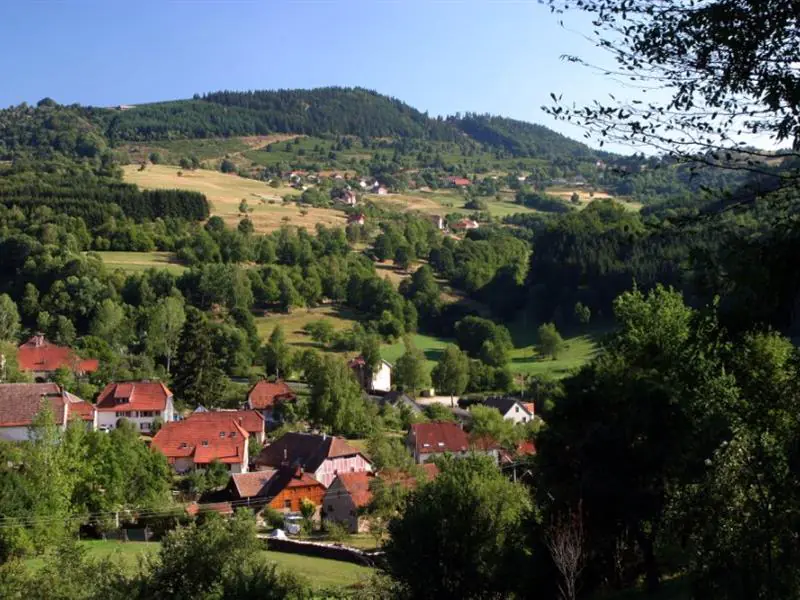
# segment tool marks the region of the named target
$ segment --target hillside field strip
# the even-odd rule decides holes
[[[142,172],[137,165],[129,165],[124,168],[125,181],[135,184],[144,189],[184,189],[204,193],[209,200],[212,215],[220,216],[229,226],[235,227],[244,216],[239,211],[241,201],[245,200],[252,211],[249,215],[257,232],[266,233],[277,230],[285,224],[306,228],[311,231],[319,224],[330,226],[345,226],[346,220],[343,212],[327,208],[299,207],[295,203],[283,204],[283,195],[298,193],[289,187],[272,188],[264,182],[209,170],[184,171],[180,177],[178,167],[162,165],[150,165]]]
[[[166,270],[174,274],[179,275],[187,268],[178,262],[174,254],[169,252],[129,252],[107,251],[99,251],[94,253],[99,255],[105,266],[112,270],[119,269],[127,273],[132,273],[144,271],[151,268]]]

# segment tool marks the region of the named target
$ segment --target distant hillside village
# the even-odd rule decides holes
[[[418,399],[393,388],[391,363],[382,360],[371,370],[362,356],[349,361],[350,378],[361,387],[364,399],[383,410],[390,408],[406,415],[407,431],[388,434],[400,456],[380,456],[387,450],[373,447],[374,457],[362,443],[314,430],[302,421],[286,422],[305,385],[279,380],[260,379],[251,386],[236,409],[208,409],[201,405],[182,408],[165,382],[151,380],[111,381],[90,401],[80,398],[52,380],[67,371],[82,379],[102,367],[96,359],[81,359],[72,349],[52,343],[38,333],[17,348],[16,363],[36,383],[0,383],[0,440],[25,444],[38,439],[37,420],[43,411],[52,415],[54,425],[63,432],[72,425],[108,435],[117,429],[132,429],[142,445],[165,458],[177,480],[198,474],[215,474],[217,484],[198,491],[185,506],[190,515],[206,509],[223,514],[233,514],[235,507],[245,505],[260,514],[267,510],[296,516],[313,505],[313,521],[338,523],[352,533],[369,531],[374,482],[385,479],[408,490],[439,473],[434,461],[441,457],[488,456],[496,467],[516,479],[530,470],[525,461],[536,453],[534,444],[523,436],[499,439],[471,427],[476,406],[496,414],[494,421],[504,421],[510,427],[532,425],[536,420],[534,404],[511,398],[495,397],[466,410],[455,406],[453,398],[438,398],[431,389]],[[0,362],[4,370],[7,360],[4,356]]]

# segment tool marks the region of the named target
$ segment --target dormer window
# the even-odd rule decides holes
[[[179,445],[179,448],[182,449],[189,447],[187,446],[189,445],[185,442],[181,442]]]
[[[230,436],[228,437],[233,438],[236,436],[236,432],[230,432]]]
[[[438,442],[438,446],[441,448],[445,446],[446,445],[442,442]]]
[[[222,431],[219,434],[220,439],[225,437],[225,433],[226,432]]]

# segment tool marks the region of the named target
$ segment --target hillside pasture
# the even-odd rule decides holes
[[[125,180],[146,189],[187,189],[205,194],[211,206],[211,214],[219,216],[230,226],[235,227],[244,216],[239,211],[240,202],[245,199],[250,210],[249,215],[257,232],[266,233],[276,230],[285,224],[312,229],[319,223],[328,226],[344,226],[346,222],[344,213],[333,209],[305,207],[299,207],[294,203],[284,204],[283,195],[298,194],[296,190],[286,186],[272,188],[265,182],[209,170],[184,171],[179,177],[177,167],[162,165],[150,165],[142,172],[137,165],[129,165],[124,168]]]
[[[128,160],[138,163],[148,160],[150,153],[155,152],[160,153],[163,163],[175,165],[179,164],[180,159],[194,156],[201,161],[217,161],[227,156],[234,158],[238,155],[255,148],[259,148],[274,142],[283,141],[297,137],[289,134],[276,134],[272,135],[247,136],[224,138],[215,138],[145,142],[123,144],[116,150],[127,156]]]
[[[169,252],[131,252],[101,251],[94,254],[99,255],[105,266],[112,270],[118,269],[128,273],[132,273],[141,272],[153,268],[166,270],[177,275],[182,274],[186,267],[178,261],[174,254]]]
[[[332,305],[326,305],[313,308],[301,308],[293,309],[291,313],[270,313],[254,317],[259,336],[266,340],[278,324],[283,328],[288,343],[299,348],[312,347],[322,350],[322,346],[312,341],[310,337],[303,331],[303,327],[311,322],[324,319],[330,321],[336,331],[340,331],[351,327],[357,320],[357,315],[346,308]]]
[[[638,212],[643,207],[640,203],[632,201],[627,198],[614,196],[606,192],[597,190],[592,191],[586,187],[566,187],[561,186],[557,187],[551,187],[546,189],[546,193],[560,198],[569,201],[574,193],[578,194],[582,208],[595,200],[610,199],[620,203],[629,210]]]

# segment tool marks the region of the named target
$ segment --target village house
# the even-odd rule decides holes
[[[483,403],[485,406],[493,408],[500,412],[504,419],[509,420],[517,424],[523,424],[529,422],[534,418],[533,407],[532,403],[523,403],[513,398],[505,397],[492,397],[486,399]]]
[[[472,182],[468,179],[459,177],[451,176],[452,177],[447,177],[447,181],[452,185],[456,187],[465,187],[471,185]]]
[[[301,503],[305,500],[312,502],[316,507],[320,507],[326,490],[325,486],[299,466],[295,467],[282,467],[232,475],[227,487],[231,500],[242,506],[244,500],[249,505],[259,510],[265,506],[284,512],[299,512],[301,508]]]
[[[380,406],[389,405],[396,409],[405,409],[414,415],[422,415],[424,412],[421,406],[410,396],[406,393],[401,391],[390,391],[379,397],[378,402]]]
[[[381,360],[378,369],[370,375],[366,367],[365,359],[360,356],[349,361],[348,365],[353,371],[362,388],[369,392],[389,392],[391,388],[392,365],[385,360]]]
[[[55,383],[8,383],[0,385],[0,439],[10,441],[25,441],[29,439],[29,429],[43,407],[49,407],[53,412],[56,424],[63,430],[72,419],[78,419],[84,422],[89,429],[94,430],[97,426],[97,413],[91,404],[66,391]]]
[[[236,419],[218,420],[196,419],[192,417],[182,421],[166,423],[153,438],[151,446],[162,453],[177,473],[185,473],[195,469],[205,469],[211,463],[216,461],[225,465],[231,473],[241,473],[249,471],[249,435],[239,424]]]
[[[338,201],[343,204],[349,206],[357,206],[357,198],[356,194],[351,190],[347,189],[342,191],[342,192],[338,198]]]
[[[445,229],[445,222],[444,218],[440,215],[431,215],[429,218],[431,222],[437,229],[441,231]]]
[[[417,464],[426,463],[429,459],[446,454],[457,456],[464,456],[470,448],[470,441],[468,435],[458,424],[451,422],[434,421],[425,423],[415,423],[411,425],[406,439],[406,443]]]
[[[167,423],[175,419],[175,413],[172,393],[162,382],[141,380],[143,381],[115,382],[109,383],[98,396],[96,404],[99,428],[106,430],[114,429],[123,418],[129,421],[141,432],[148,433],[154,429],[153,425],[158,420],[162,423]]]
[[[362,213],[356,213],[348,215],[347,220],[348,225],[356,224],[360,225],[364,225],[366,221],[366,216]]]
[[[328,488],[322,502],[322,515],[325,520],[340,523],[351,533],[365,532],[369,530],[369,516],[364,514],[364,510],[372,500],[373,493],[371,487],[376,478],[372,473],[364,472],[339,474]],[[382,473],[380,477],[389,485],[397,483],[407,488],[411,489],[417,485],[417,479],[407,474],[393,474]],[[425,480],[431,480],[439,473],[436,464],[430,463],[421,466],[422,474]]]
[[[211,422],[225,424],[228,420],[233,419],[243,429],[247,432],[251,441],[255,441],[259,444],[263,444],[265,440],[265,420],[262,414],[255,410],[227,410],[209,411],[193,412],[187,419],[188,420]]]
[[[361,453],[339,437],[308,433],[288,432],[271,444],[264,448],[255,462],[257,469],[269,468],[276,469],[283,467],[295,468],[300,467],[327,488],[338,473],[351,472],[372,471],[371,462]]]
[[[466,231],[479,228],[479,223],[473,219],[465,218],[457,221],[455,223],[451,224],[451,228],[455,231]]]
[[[36,381],[45,381],[51,378],[58,369],[65,368],[72,372],[79,377],[97,371],[99,367],[99,361],[95,359],[82,359],[70,348],[59,346],[50,342],[41,334],[36,334],[17,348],[17,358],[19,369],[32,374]]]
[[[274,382],[263,380],[259,380],[250,390],[247,396],[247,400],[245,405],[247,409],[259,411],[262,415],[268,425],[272,425],[281,421],[280,414],[280,408],[283,403],[296,401],[296,393],[284,382],[279,380]]]

